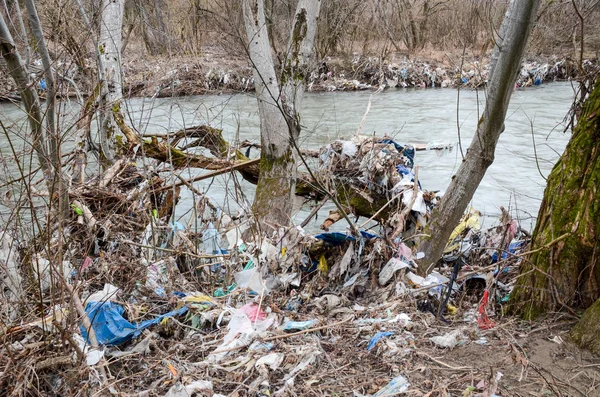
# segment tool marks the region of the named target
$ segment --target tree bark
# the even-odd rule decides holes
[[[137,4],[132,1],[124,1],[124,8],[123,21],[125,26],[124,31],[121,50],[121,54],[124,54],[128,45],[131,34],[137,25],[139,13],[137,9]]]
[[[282,74],[283,93],[280,88],[271,53],[271,45],[269,40],[266,21],[264,0],[244,0],[242,7],[248,43],[248,50],[254,71],[255,88],[259,109],[261,132],[261,151],[260,174],[253,206],[253,212],[260,228],[268,231],[290,224],[295,188],[296,170],[293,141],[299,134],[299,125],[298,112],[301,98],[305,81],[305,66],[312,49],[316,28],[316,22],[321,0],[301,0],[298,5],[290,39],[289,53]]]
[[[52,189],[49,190],[52,197],[57,192],[59,210],[57,219],[62,220],[63,216],[67,213],[69,206],[68,194],[63,180],[60,148],[61,138],[57,129],[55,114],[56,84],[51,60],[46,45],[39,17],[33,0],[26,0],[25,5],[28,12],[30,29],[35,38],[37,51],[41,57],[47,89],[46,96],[46,112],[47,140],[49,144],[49,148],[48,153],[51,166],[53,179],[51,181]]]
[[[103,102],[100,107],[101,117],[101,127],[99,133],[100,148],[102,162],[106,165],[110,165],[114,162],[115,152],[115,142],[116,124],[113,115],[112,109],[113,104],[119,102],[122,98],[121,55],[120,51],[122,46],[122,21],[124,9],[124,0],[102,0],[102,14],[100,28],[100,39],[98,45],[99,56],[101,59],[98,66],[102,69],[99,74],[105,78],[105,95],[101,99]]]
[[[16,17],[18,21],[19,25],[20,35],[21,35],[20,40],[22,44],[25,48],[25,57],[24,61],[26,66],[28,66],[30,62],[31,58],[31,46],[30,46],[22,15],[20,6],[18,0],[11,0],[9,1],[14,8]]]
[[[572,338],[580,347],[589,349],[596,354],[600,354],[600,339],[599,335],[600,329],[600,298],[595,303],[586,310],[582,318],[570,333]]]
[[[24,65],[16,48],[11,34],[1,13],[0,14],[0,52],[6,62],[9,73],[17,85],[25,109],[32,133],[33,139],[31,144],[36,153],[41,168],[46,178],[48,190],[51,191],[51,185],[52,177],[51,172],[52,166],[50,163],[48,155],[48,142],[43,127],[43,121],[38,94],[32,86],[26,66]]]
[[[149,14],[144,5],[141,1],[137,1],[137,6],[140,17],[142,34],[145,46],[148,52],[152,55],[157,55],[159,52],[159,48],[158,39],[156,36],[150,20]]]
[[[440,257],[452,231],[460,219],[472,198],[487,169],[493,162],[495,149],[499,138],[504,129],[504,121],[510,99],[520,66],[522,55],[535,19],[539,0],[512,0],[507,11],[501,30],[505,34],[497,40],[493,58],[497,59],[488,84],[486,106],[467,154],[438,206],[434,210],[430,221],[425,230],[428,237],[421,242],[419,248],[426,255],[420,262],[421,272],[429,273],[433,268]]]
[[[600,79],[597,79],[592,92],[585,102],[576,127],[563,155],[554,167],[549,177],[532,239],[532,254],[522,263],[519,277],[511,297],[512,306],[516,312],[528,319],[534,318],[546,312],[571,307],[580,309],[590,307],[588,316],[598,316],[598,304],[591,306],[600,296],[600,107]],[[597,339],[600,323],[595,323],[593,327],[578,328],[579,339],[587,340],[585,334],[592,332]]]
[[[313,58],[313,50],[317,28],[317,21],[320,10],[321,0],[300,0],[297,6],[292,29],[282,72],[282,76],[283,94],[285,109],[289,119],[297,122],[302,103],[305,88],[310,72],[310,65]],[[299,132],[299,126],[295,123],[294,133]],[[297,134],[292,138],[297,139]]]
[[[172,52],[172,41],[166,25],[164,20],[163,11],[165,7],[163,0],[154,0],[154,13],[155,17],[156,27],[160,41],[161,54],[168,52],[170,56]]]
[[[157,55],[164,54],[171,51],[172,42],[164,21],[163,12],[164,4],[162,0],[152,0],[151,2],[139,0],[136,4],[141,21],[142,34],[146,48],[151,55]]]
[[[261,226],[268,230],[289,224],[292,209],[294,185],[296,170],[290,139],[289,129],[282,108],[280,89],[271,54],[271,47],[268,36],[263,0],[245,0],[243,4],[244,21],[248,42],[248,49],[253,68],[255,87],[259,110],[262,149],[260,166],[261,170],[253,206],[253,212]]]

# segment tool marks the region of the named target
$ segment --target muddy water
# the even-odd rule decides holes
[[[561,122],[571,103],[573,92],[570,83],[555,83],[516,91],[512,98],[504,132],[499,141],[495,161],[488,171],[471,204],[486,214],[486,223],[490,224],[499,213],[499,206],[509,207],[527,228],[535,221],[547,176],[568,141],[568,136],[562,133]],[[458,125],[464,153],[468,147],[485,100],[484,93],[467,90],[460,91],[460,101],[456,89],[429,89],[425,90],[391,90],[374,95],[361,134],[391,135],[400,143],[422,144],[435,143],[454,144],[452,152],[427,151],[417,152],[416,162],[423,187],[429,190],[445,190],[461,162]],[[247,140],[259,143],[259,121],[255,99],[248,95],[203,96],[168,99],[135,98],[127,102],[131,121],[141,133],[164,133],[184,127],[207,123],[223,129],[225,138],[232,142]],[[308,94],[303,105],[301,146],[309,148],[317,148],[334,139],[351,137],[359,128],[371,96],[371,92],[336,92]],[[230,174],[197,184],[199,190],[207,193],[213,201],[229,212],[249,207],[253,197],[253,187],[238,179],[243,189],[242,196],[234,189],[236,181]],[[184,221],[188,218],[193,199],[192,193],[185,190],[176,213]],[[0,116],[4,120],[18,120],[20,112],[13,105],[1,104]],[[301,223],[311,208],[299,206],[294,218]],[[8,155],[5,136],[0,136],[3,158]],[[196,170],[185,170],[181,175],[187,178],[203,173]],[[77,106],[65,105],[66,110],[74,114]],[[65,127],[76,116],[68,116],[64,118]],[[251,157],[258,155],[257,151],[251,151]],[[342,230],[345,225],[341,224],[336,227]]]

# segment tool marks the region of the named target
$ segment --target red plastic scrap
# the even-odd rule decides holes
[[[495,324],[489,317],[486,310],[489,298],[489,292],[486,288],[478,309],[479,315],[477,319],[478,324],[480,329],[491,329],[495,327]]]

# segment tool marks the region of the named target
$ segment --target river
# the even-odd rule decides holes
[[[398,143],[421,144],[434,143],[455,144],[453,151],[418,151],[414,162],[419,165],[419,178],[424,189],[444,191],[460,165],[461,155],[458,146],[458,123],[464,153],[474,133],[479,113],[484,106],[484,91],[460,90],[460,101],[455,89],[394,89],[372,95],[372,92],[342,92],[308,93],[304,101],[301,117],[303,128],[301,139],[301,147],[318,148],[337,138],[349,138],[357,132],[371,97],[371,106],[360,133],[393,136]],[[473,199],[472,205],[485,214],[485,225],[489,226],[500,213],[500,206],[506,207],[529,230],[534,224],[545,186],[545,179],[568,141],[570,135],[562,133],[561,123],[571,104],[573,91],[570,83],[552,83],[514,91],[507,116],[506,128],[499,141],[494,163],[489,169]],[[207,123],[224,130],[224,137],[231,142],[247,140],[259,143],[259,121],[255,98],[246,94],[228,95],[223,94],[169,99],[136,98],[126,101],[131,123],[142,133],[164,133],[184,127]],[[197,188],[202,191],[227,212],[245,208],[252,202],[253,187],[242,181],[244,197],[235,192],[231,174],[197,184]],[[22,112],[12,104],[0,104],[0,116],[4,122],[22,120]],[[178,218],[187,218],[193,201],[193,195],[185,188],[176,212]],[[78,106],[66,104],[63,125],[68,126],[76,116]],[[1,152],[5,162],[9,155],[5,135],[0,135]],[[311,209],[304,207],[298,209],[294,219],[300,223]],[[196,170],[185,170],[181,175],[187,178],[203,172]],[[7,173],[16,171],[8,160]],[[318,228],[318,222],[310,225],[309,229]],[[345,229],[342,222],[336,229]],[[322,213],[332,208],[324,207]]]

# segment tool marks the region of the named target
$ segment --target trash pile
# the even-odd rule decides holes
[[[252,71],[247,62],[235,58],[229,59],[227,65],[216,65],[212,62],[200,62],[196,57],[183,57],[177,62],[161,60],[156,60],[150,69],[146,59],[125,60],[123,71],[127,87],[126,91],[130,96],[149,97],[153,96],[162,97],[199,95],[210,93],[226,91],[239,92],[253,91],[254,87]]]
[[[226,215],[206,196],[198,195],[188,224],[171,221],[180,187],[161,178],[157,172],[123,159],[94,179],[72,188],[72,218],[61,240],[56,233],[49,237],[51,250],[35,250],[42,242],[20,243],[5,234],[0,255],[4,267],[12,270],[2,285],[21,294],[3,293],[2,334],[0,365],[11,370],[0,373],[0,390],[6,395],[67,395],[78,389],[82,394],[164,396],[253,396],[326,395],[386,396],[410,391],[433,392],[439,385],[418,368],[436,365],[472,374],[458,383],[462,390],[491,395],[499,388],[498,380],[490,379],[487,369],[444,363],[434,357],[438,351],[500,342],[494,331],[496,318],[508,299],[519,261],[529,237],[505,210],[497,226],[487,230],[481,229],[481,214],[471,209],[455,230],[437,270],[424,277],[414,261],[421,256],[413,238],[426,223],[437,197],[421,187],[415,162],[415,148],[384,137],[357,137],[347,141],[335,141],[320,150],[317,161],[320,174],[329,178],[327,186],[343,186],[351,200],[346,213],[372,217],[370,222],[354,226],[359,233],[326,231],[312,235],[299,226],[278,230],[271,235],[252,235],[251,217]],[[58,245],[63,243],[62,261],[57,262]]]
[[[517,78],[516,87],[527,87],[553,81],[568,81],[576,78],[579,73],[579,69],[576,63],[568,59],[562,59],[551,62],[541,63],[536,61],[524,62],[522,65],[521,72]],[[598,66],[593,62],[589,60],[584,60],[583,65],[584,73],[593,73],[598,70]]]
[[[57,85],[58,89],[57,95],[62,98],[74,96],[80,96],[92,90],[83,69],[67,56],[63,55],[54,60],[53,67],[57,82],[62,83]],[[9,76],[7,68],[3,64],[3,59],[0,63],[0,101],[21,101],[20,97],[18,93],[18,88],[13,79]],[[47,89],[47,84],[44,75],[44,70],[41,59],[32,59],[27,67],[32,84],[37,90],[39,95],[44,99]]]
[[[314,92],[329,91],[353,91],[400,88],[454,88],[458,87],[483,88],[487,82],[489,71],[488,63],[476,60],[464,63],[462,67],[433,62],[407,60],[398,62],[371,56],[356,55],[350,59],[346,60],[328,58],[315,65],[307,83],[307,89]],[[214,66],[210,67],[196,61],[186,59],[174,69],[171,64],[158,64],[154,70],[149,72],[141,69],[147,66],[143,63],[130,62],[125,68],[129,94],[133,96],[152,96],[167,97],[181,95],[195,95],[218,91],[252,91],[255,87],[251,68],[237,60],[227,68]],[[569,59],[558,59],[545,61],[524,61],[517,83],[517,87],[526,87],[554,81],[565,81],[577,78],[579,71],[576,63]],[[584,63],[584,69],[587,73],[598,69],[597,62],[587,59]],[[150,81],[156,82],[153,86],[148,85]],[[152,78],[148,78],[148,73],[152,73]]]
[[[401,62],[391,62],[375,57],[356,56],[352,60],[351,66],[334,64],[330,67],[324,61],[318,71],[313,73],[309,89],[315,91],[337,91],[400,88],[436,88],[458,87],[481,88],[486,85],[489,74],[489,64],[475,60],[465,63],[460,67],[454,67],[433,62],[405,61]],[[554,81],[566,81],[576,78],[579,73],[578,65],[570,59],[559,59],[546,62],[536,61],[523,62],[520,74],[516,82],[516,87],[526,87]],[[597,62],[586,60],[583,65],[586,74],[598,69]]]
[[[333,61],[330,66],[327,62],[322,62],[318,72],[313,72],[309,86],[309,90],[318,91],[337,91],[397,88],[417,88],[454,87],[469,83],[473,87],[479,87],[485,83],[483,67],[476,61],[469,65],[465,65],[461,82],[461,74],[458,68],[454,68],[432,62],[411,61],[393,62],[377,57],[369,57],[356,54],[348,65]]]
[[[356,54],[348,59],[327,58],[315,64],[307,83],[307,91],[347,91],[401,88],[454,88],[458,87],[481,88],[485,86],[489,73],[489,64],[484,61],[474,60],[464,63],[461,67],[433,61],[406,60],[402,61],[392,61],[377,57]],[[254,90],[254,79],[251,67],[244,58],[231,58],[221,66],[213,60],[202,62],[192,57],[181,57],[180,59],[167,61],[158,59],[151,63],[144,59],[126,60],[123,67],[126,95],[136,97],[167,97],[204,94],[214,92],[245,92]],[[516,83],[517,87],[526,87],[554,81],[568,81],[579,76],[580,72],[576,62],[566,58],[562,59],[537,60],[524,62]],[[84,94],[93,88],[85,80],[85,76],[77,71],[75,64],[67,59],[60,59],[57,64],[57,81],[63,81],[61,97],[72,96],[79,91]],[[15,83],[0,68],[0,82],[4,83],[0,92],[0,100],[19,100]],[[36,60],[29,66],[39,92],[42,96],[46,88],[40,61]],[[583,64],[584,73],[589,74],[598,69],[596,60],[585,60]]]
[[[412,226],[413,232],[418,225],[423,226],[426,222],[426,218],[435,202],[435,194],[422,190],[414,169],[414,158],[416,150],[412,145],[402,145],[387,137],[379,138],[358,135],[350,140],[336,140],[320,150],[317,168],[322,178],[327,180],[327,185],[335,187],[340,203],[348,203],[345,209],[348,213],[377,220],[386,219],[386,235],[391,234],[395,239],[402,233],[407,232],[407,225]],[[430,148],[435,150],[448,148],[440,146]],[[331,224],[331,222],[321,227],[326,230]],[[410,207],[410,210],[402,211],[403,207]],[[393,212],[397,216],[391,216]]]

